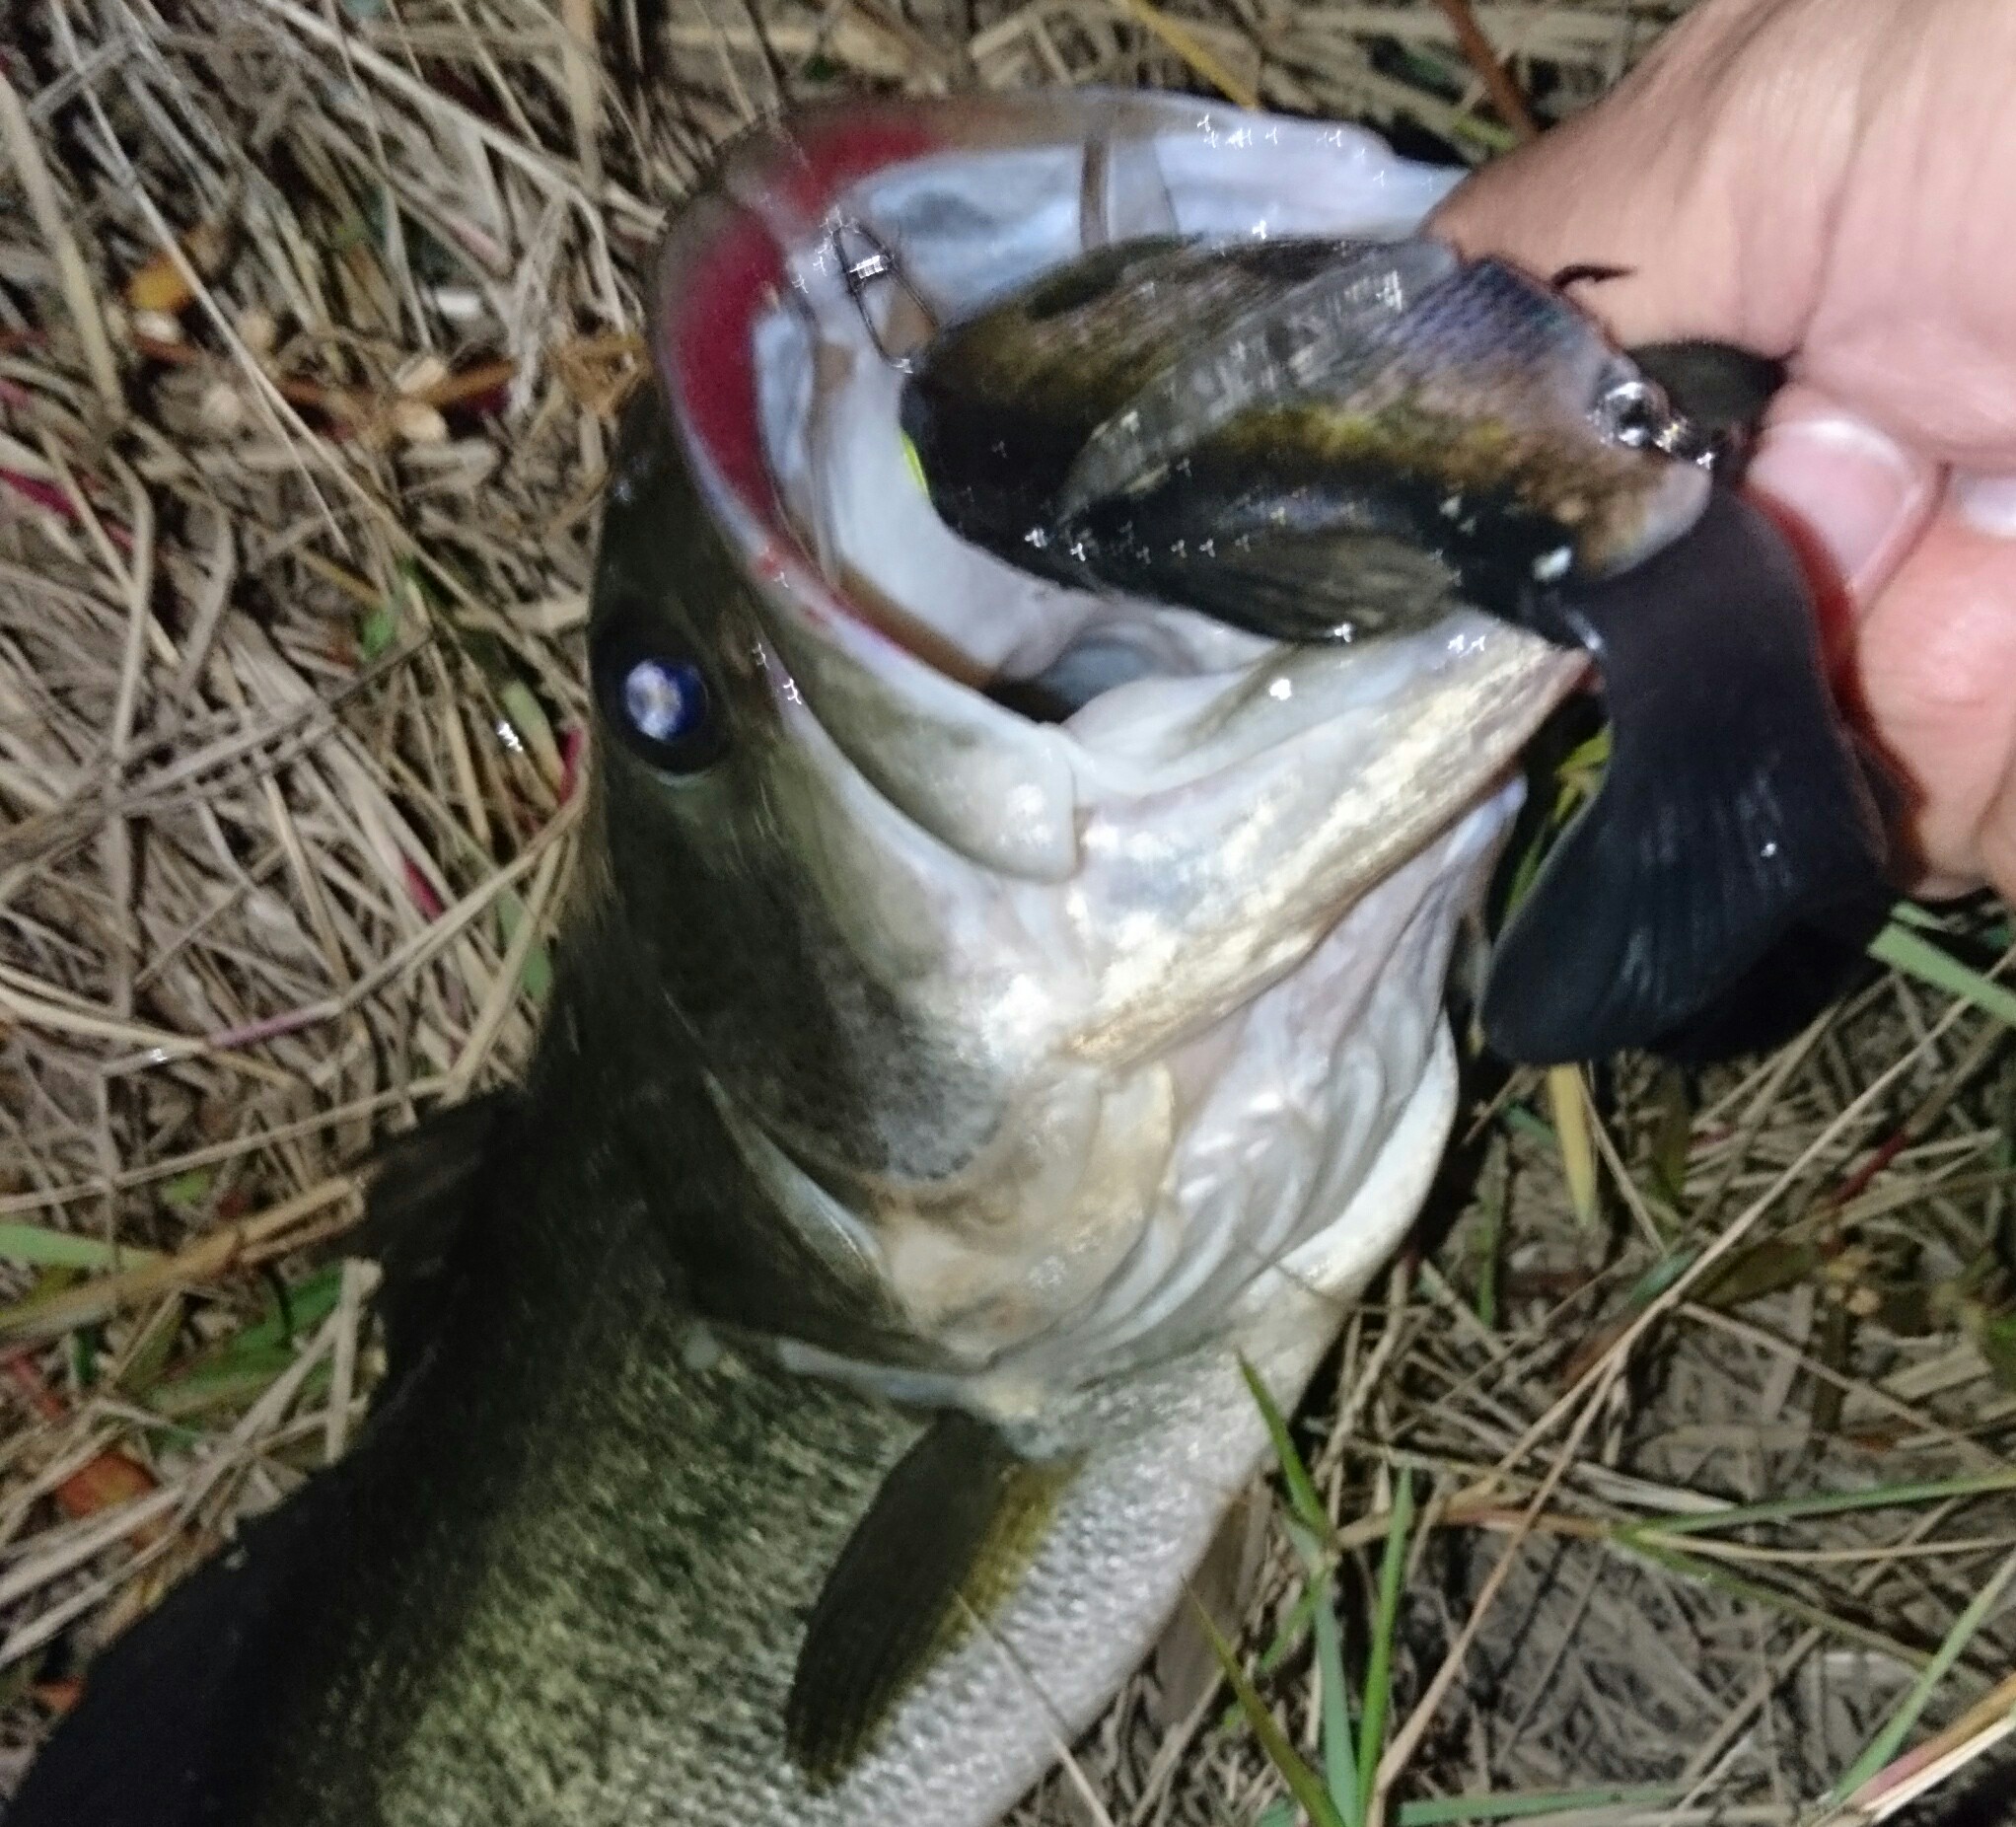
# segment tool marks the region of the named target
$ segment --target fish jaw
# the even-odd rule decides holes
[[[833,219],[904,248],[912,287],[953,300],[1004,284],[1076,235],[1086,187],[1166,200],[1181,222],[1228,204],[1216,163],[1264,172],[1252,144],[1206,146],[1208,174],[1185,176],[1201,134],[1195,104],[1129,100],[1110,118],[1104,101],[1025,113],[925,109],[847,121],[840,151],[823,151],[821,118],[747,149],[671,238],[659,314],[664,423],[641,435],[662,493],[612,505],[605,554],[633,553],[627,591],[715,621],[687,637],[742,654],[738,733],[710,777],[665,783],[612,750],[609,784],[622,907],[658,959],[670,1016],[695,1037],[713,1097],[774,1211],[851,1287],[860,1316],[787,1334],[799,1363],[852,1367],[913,1395],[1026,1406],[1198,1336],[1262,1267],[1322,1227],[1350,1191],[1318,1166],[1396,1108],[1423,1066],[1455,907],[1416,927],[1368,913],[1353,971],[1308,967],[1332,934],[1410,859],[1433,851],[1472,895],[1512,803],[1499,793],[1522,743],[1579,674],[1581,662],[1515,628],[1459,616],[1393,643],[1312,653],[1243,636],[1194,618],[1054,590],[1035,620],[1152,650],[1147,668],[1059,724],[1031,722],[974,689],[1003,652],[968,651],[965,677],[856,586],[889,553],[927,552],[924,580],[1015,603],[1011,568],[951,539],[907,477],[869,524],[822,512],[816,465],[794,475],[789,453],[809,449],[842,481],[882,411],[883,460],[901,462],[878,335],[834,266]],[[1440,183],[1347,131],[1308,128],[1296,159],[1321,159],[1336,227],[1390,233]],[[1353,1111],[1323,1087],[1365,1017],[1364,987],[1399,944],[1432,963],[1371,1099]],[[1013,197],[1017,181],[1037,239],[1018,256],[944,226],[972,196]],[[1081,177],[1089,137],[1131,145],[1125,181]],[[719,1298],[731,1324],[757,1324],[768,1293],[758,1273]],[[1481,803],[1484,840],[1447,853],[1434,845]],[[1073,226],[1038,231],[1061,172]],[[922,1348],[889,1358],[890,1314]],[[595,626],[617,591],[599,582]]]

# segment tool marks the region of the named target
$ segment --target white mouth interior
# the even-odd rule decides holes
[[[786,252],[796,291],[758,315],[754,331],[761,443],[786,515],[832,584],[862,614],[942,671],[1036,715],[1059,719],[1088,747],[1132,721],[1111,703],[1089,718],[1083,708],[1129,684],[1248,671],[1275,645],[1195,613],[1125,596],[1093,594],[1035,578],[959,540],[939,519],[909,467],[898,421],[903,376],[876,344],[904,304],[902,284],[886,280],[866,297],[876,330],[843,285],[830,243],[824,237]],[[956,321],[1093,248],[1155,234],[1225,239],[1300,236],[1382,238],[1410,233],[1459,174],[1367,155],[1364,135],[1317,123],[1276,122],[1214,133],[1206,115],[1194,131],[1142,140],[938,155],[881,171],[840,194],[827,220],[867,226],[897,257],[904,279],[941,325]]]

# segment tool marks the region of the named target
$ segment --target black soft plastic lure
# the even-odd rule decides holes
[[[1667,343],[1620,356],[1558,289],[1422,238],[1384,245],[1296,241],[1229,247],[1157,241],[1099,251],[939,335],[906,386],[902,416],[938,510],[956,532],[1025,569],[1182,604],[1283,640],[1340,640],[1422,626],[1464,603],[1592,655],[1614,733],[1604,787],[1564,835],[1499,938],[1481,1006],[1485,1037],[1506,1059],[1551,1064],[1643,1046],[1692,1062],[1772,1043],[1841,990],[1889,905],[1891,790],[1880,765],[1855,744],[1830,693],[1807,577],[1785,536],[1732,485],[1781,370],[1767,359],[1712,342]]]

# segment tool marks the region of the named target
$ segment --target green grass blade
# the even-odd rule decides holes
[[[1322,1543],[1330,1537],[1332,1522],[1272,1395],[1251,1364],[1241,1355],[1239,1366],[1266,1426],[1279,1463],[1292,1514]]]
[[[1684,1785],[1644,1785],[1552,1791],[1536,1791],[1465,1797],[1432,1797],[1403,1802],[1397,1811],[1398,1827],[1460,1827],[1463,1823],[1507,1821],[1552,1814],[1623,1807],[1658,1807],[1680,1799],[1687,1791]]]
[[[1358,1749],[1358,1820],[1363,1821],[1370,1813],[1390,1710],[1393,1655],[1404,1574],[1414,1512],[1413,1475],[1404,1470],[1397,1475],[1392,1512],[1382,1560],[1377,1605],[1365,1682]]]
[[[1839,1800],[1852,1794],[1896,1757],[1936,1690],[2016,1575],[2016,1555],[2005,1559],[1994,1574],[1957,1618],[1932,1658],[1921,1671],[1896,1713],[1836,1787],[1835,1797]]]
[[[1889,917],[1899,924],[1918,930],[1933,931],[1945,931],[1944,922],[1928,910],[1911,901],[1901,901],[1893,905]]]
[[[1704,1534],[1760,1523],[1794,1521],[1868,1509],[1944,1502],[2016,1491],[2016,1466],[1995,1471],[1941,1480],[1873,1487],[1865,1490],[1818,1494],[1769,1500],[1712,1511],[1629,1523],[1619,1531],[1620,1538],[1633,1541]]]
[[[1332,1582],[1327,1578],[1317,1583],[1324,1601],[1314,1618],[1315,1650],[1319,1680],[1321,1742],[1326,1786],[1349,1827],[1365,1827],[1360,1805],[1360,1782],[1355,1760],[1343,1661],[1342,1635],[1332,1600]]]
[[[536,1002],[542,1002],[551,987],[552,968],[547,946],[536,941],[527,953],[521,973],[521,987],[529,998]],[[505,889],[496,898],[496,914],[502,942],[508,947],[515,938],[526,914],[525,902],[513,891]]]
[[[1508,1133],[1523,1136],[1551,1150],[1557,1150],[1559,1145],[1554,1130],[1526,1105],[1519,1103],[1505,1105],[1500,1113],[1499,1120]]]
[[[36,1267],[105,1270],[119,1266],[131,1267],[160,1259],[158,1252],[126,1246],[116,1248],[101,1239],[69,1233],[27,1222],[0,1222],[0,1258]]]
[[[1257,1672],[1262,1676],[1271,1675],[1300,1642],[1325,1600],[1326,1588],[1322,1579],[1311,1579],[1274,1636],[1256,1659]],[[1218,1720],[1217,1730],[1228,1733],[1236,1727],[1241,1713],[1236,1704],[1227,1708]]]
[[[1618,1536],[1615,1543],[1622,1551],[1681,1576],[1721,1590],[1819,1629],[1836,1638],[1879,1652],[1913,1668],[1923,1667],[1927,1659],[1923,1652],[1898,1639],[1837,1616],[1824,1608],[1763,1582],[1736,1574],[1723,1565],[1645,1540],[1626,1541]]]
[[[1289,1740],[1237,1660],[1236,1655],[1205,1609],[1192,1595],[1192,1606],[1217,1660],[1262,1749],[1315,1827],[1348,1827],[1319,1778]]]
[[[158,1361],[150,1372],[138,1365],[122,1385],[130,1393],[145,1397],[158,1390],[165,1399],[149,1403],[164,1413],[183,1411],[175,1390],[230,1389],[249,1381],[260,1387],[292,1362],[298,1341],[317,1327],[334,1310],[340,1295],[341,1264],[331,1264],[290,1287],[285,1305],[269,1299],[264,1316],[171,1370]],[[197,1396],[200,1405],[210,1398]]]
[[[2006,1025],[2016,1029],[2016,992],[1968,968],[1945,950],[1894,918],[1868,946],[1870,956],[1932,987],[1967,1001]]]

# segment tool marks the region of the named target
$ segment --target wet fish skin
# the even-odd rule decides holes
[[[432,1827],[472,1822],[707,1827],[724,1820],[856,1827],[898,1819],[986,1823],[1009,1805],[1051,1758],[1058,1723],[1086,1720],[1146,1648],[1265,1442],[1234,1354],[1241,1350],[1289,1401],[1335,1332],[1335,1294],[1369,1273],[1434,1171],[1455,1091],[1449,1050],[1441,1041],[1341,1230],[1343,1257],[1277,1276],[1204,1348],[1052,1406],[1028,1443],[1086,1453],[1033,1564],[993,1623],[943,1657],[866,1755],[835,1783],[813,1784],[786,1755],[783,1725],[805,1619],[876,1491],[922,1434],[918,1417],[844,1384],[788,1374],[760,1343],[700,1319],[695,1297],[743,1223],[761,1225],[767,1198],[726,1135],[697,1053],[662,991],[661,903],[622,895],[625,848],[684,865],[681,824],[617,766],[611,770],[535,1069],[478,1145],[464,1129],[414,1142],[375,1198],[389,1227],[394,1376],[357,1447],[179,1588],[94,1666],[87,1699],[35,1764],[8,1826]],[[1408,1074],[1483,839],[1458,832],[1429,846],[1348,918],[1343,934],[1392,1000],[1390,1074]],[[723,674],[722,696],[755,724],[737,739],[761,744],[759,709]],[[864,1311],[844,1287],[808,1324]],[[621,540],[607,551],[612,604],[625,584]],[[646,492],[643,526],[664,530],[664,497]]]
[[[1379,652],[1289,655],[1174,693],[1176,715],[1131,721],[1111,751],[1072,750],[1079,873],[1058,883],[959,823],[994,806],[987,794],[886,798],[867,765],[898,743],[926,784],[1029,731],[859,631],[792,563],[779,535],[701,495],[704,442],[650,423],[650,397],[620,448],[591,614],[600,782],[540,1053],[522,1096],[413,1142],[373,1195],[388,1229],[392,1376],[356,1448],[172,1595],[105,1656],[7,1816],[13,1827],[495,1823],[988,1824],[1023,1791],[1147,1651],[1225,1510],[1267,1452],[1238,1353],[1289,1404],[1420,1203],[1454,1110],[1453,1055],[1438,1014],[1450,938],[1509,815],[1508,763],[1576,669],[1537,640],[1470,617]],[[847,1767],[809,1780],[785,1738],[805,1633],[853,1535],[927,1432],[896,1400],[933,1379],[1030,1461],[1077,1460],[1029,1562],[991,1613],[928,1665]],[[1034,1080],[1117,1092],[1116,1129],[1161,1180],[1154,1105],[1131,1092],[1182,1078],[1187,1115],[1236,1091],[1245,1047],[1282,1126],[1250,1187],[1239,1156],[1209,1164],[1242,1198],[1125,1263],[1162,1302],[1117,1349],[1048,1317],[1026,1284],[1068,1258],[1055,1235],[1089,1213],[985,1178],[1006,1091]],[[938,1201],[905,1214],[927,1243],[964,1242],[1035,1310],[1031,1364],[1003,1391],[887,1271],[866,1197],[907,1179]],[[916,120],[1025,134],[1018,106],[966,101],[897,113],[914,143]],[[962,918],[970,905],[1030,915],[1039,968],[1002,973],[994,953],[1022,932]],[[1073,96],[1037,110],[1081,140],[1109,106]],[[1120,117],[1194,132],[1192,104],[1127,102]],[[817,1343],[853,1361],[851,1381],[792,1371]],[[1277,1206],[1293,1224],[1256,1245],[1239,1225]],[[1042,1047],[1010,1045],[1039,991]],[[1106,893],[1080,927],[1044,912]],[[1338,1111],[1304,1106],[1334,1082],[1350,1090]],[[1141,972],[1144,936],[1177,966]],[[1118,1330],[1147,1295],[1102,1313]]]

